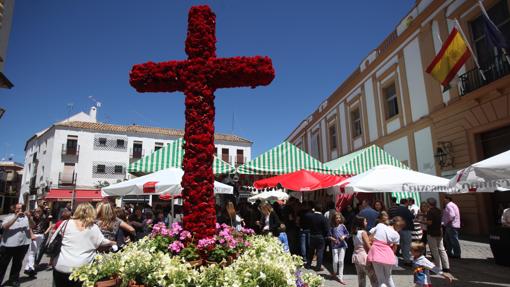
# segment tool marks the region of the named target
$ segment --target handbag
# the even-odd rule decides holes
[[[67,229],[68,220],[66,220],[63,224],[62,228],[61,228],[59,233],[51,240],[47,246],[45,251],[48,256],[51,257],[55,257],[59,255],[62,246],[62,242],[65,232],[66,227]]]

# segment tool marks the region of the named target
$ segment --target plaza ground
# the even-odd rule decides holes
[[[510,287],[510,267],[506,267],[494,264],[492,253],[488,244],[474,241],[461,240],[463,259],[451,259],[451,269],[452,273],[457,279],[450,285],[445,280],[438,276],[434,276],[433,281],[433,286],[459,286],[465,287],[478,286],[495,287],[502,286],[506,286]],[[21,279],[23,287],[48,287],[52,286],[52,273],[49,268],[39,272],[36,279],[29,278],[22,273]],[[396,286],[413,286],[411,269],[407,267],[398,269],[393,272]],[[357,278],[355,270],[352,265],[346,265],[345,270],[345,280],[348,286],[357,286]],[[326,270],[318,273],[326,279],[325,287],[342,286],[331,278],[328,271]],[[41,264],[45,264],[49,261],[45,257]]]

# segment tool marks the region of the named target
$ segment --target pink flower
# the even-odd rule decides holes
[[[184,248],[184,245],[179,241],[175,241],[171,243],[168,248],[172,253],[177,254]]]
[[[190,232],[185,230],[181,232],[180,236],[180,240],[182,241],[188,238],[191,238],[192,236]]]
[[[183,230],[179,223],[176,222],[172,224],[169,234],[171,236],[175,236],[177,235]]]
[[[198,243],[197,248],[203,250],[203,249],[207,249],[210,245],[211,246],[215,244],[215,242],[214,238],[205,238],[198,241]]]

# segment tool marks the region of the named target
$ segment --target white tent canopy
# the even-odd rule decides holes
[[[248,201],[252,203],[258,200],[264,201],[277,200],[287,200],[289,197],[289,195],[280,189],[275,190],[265,191],[261,193],[248,198]]]
[[[476,191],[481,192],[493,192],[496,190],[510,190],[510,150],[476,163],[468,167],[457,172],[456,176],[450,180],[450,186],[455,188],[462,192]]]
[[[178,168],[168,168],[154,173],[139,177],[102,188],[102,196],[115,196],[138,195],[156,195],[167,194],[176,195],[181,194],[182,188],[180,184],[184,173],[182,169]],[[216,181],[214,183],[214,194],[233,194],[233,187]],[[155,184],[155,191],[150,193],[144,192],[144,187],[147,183],[151,183]]]
[[[445,192],[449,192],[448,179],[397,167],[388,165],[380,165],[365,172],[345,180],[338,184],[337,186],[345,188],[345,191],[349,193],[360,192]]]

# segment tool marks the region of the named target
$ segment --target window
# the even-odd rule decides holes
[[[160,142],[156,142],[155,144],[155,148],[154,150],[156,151],[162,148],[164,144]]]
[[[96,173],[104,173],[106,172],[106,168],[105,165],[101,164],[99,165],[97,165],[96,169]]]
[[[65,154],[70,155],[76,155],[78,150],[78,145],[77,143],[78,141],[76,136],[68,136],[66,144]]]
[[[142,157],[142,143],[140,142],[134,142],[133,145],[133,150],[132,157],[138,159]]]
[[[99,138],[98,141],[99,146],[106,146],[107,140],[106,138]]]
[[[359,107],[358,107],[351,111],[351,117],[352,133],[352,137],[355,138],[356,138],[362,135],[362,127],[361,116]]]
[[[395,83],[392,84],[383,89],[383,94],[385,99],[386,107],[386,119],[389,119],[399,114],[398,101],[396,91]]]
[[[227,148],[222,148],[222,154],[221,156],[223,161],[228,162],[229,162],[229,149]]]
[[[119,148],[124,148],[125,146],[125,140],[123,139],[117,139],[116,142],[116,147]]]
[[[122,174],[123,172],[123,166],[121,165],[115,165],[114,169],[114,173],[117,174]]]
[[[481,15],[473,21],[469,23],[470,25],[472,36],[478,60],[482,68],[486,69],[494,62],[495,52],[494,48],[489,44],[486,38],[485,33],[483,20]],[[489,17],[504,35],[506,39],[510,39],[510,16],[506,0],[501,0],[487,11]]]
[[[321,159],[320,154],[320,132],[319,134],[320,129],[318,129],[313,132],[312,131],[311,144],[311,156],[315,158],[320,160]]]
[[[337,149],[337,133],[336,124],[332,123],[329,127],[328,129],[329,131],[329,145],[330,151],[333,151]]]
[[[64,185],[69,184],[73,184],[75,180],[75,164],[73,163],[64,163],[64,168],[62,173],[60,174],[59,179],[59,184],[63,184]]]
[[[244,151],[238,149],[236,155],[237,156],[236,160],[236,164],[240,165],[243,164],[244,164]]]

